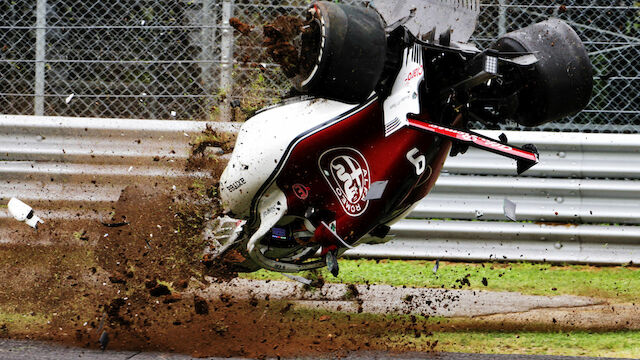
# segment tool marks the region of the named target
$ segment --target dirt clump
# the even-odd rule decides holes
[[[207,301],[203,298],[199,296],[195,295],[194,298],[194,307],[195,313],[201,315],[205,315],[209,313],[209,307]]]
[[[302,32],[303,21],[297,17],[283,15],[278,17],[270,24],[264,25],[263,30],[264,37],[263,41],[263,45],[266,49],[267,53],[277,64],[281,65],[283,71],[287,77],[293,77],[299,72],[299,50],[292,44],[292,40]]]
[[[460,289],[461,289],[465,286],[471,286],[470,279],[471,274],[466,274],[465,276],[455,280],[456,281],[454,282],[460,284],[456,287]],[[455,284],[453,287],[454,288],[456,288]]]
[[[115,272],[113,275],[109,276],[109,279],[111,283],[120,284],[120,283],[122,284],[126,283],[126,279],[124,275],[118,272]]]
[[[178,289],[186,289],[189,285],[189,280],[187,279],[181,279],[183,280],[178,280],[175,285]]]
[[[149,290],[149,294],[154,297],[158,297],[166,295],[171,295],[171,292],[167,286],[163,284],[156,284],[156,285],[150,288]]]
[[[122,317],[120,313],[121,308],[126,304],[126,300],[118,297],[112,300],[109,304],[105,306],[105,312],[107,315],[109,320],[113,322],[117,323],[121,325],[129,325],[130,322]]]
[[[263,32],[265,36],[265,43],[274,43],[286,41],[291,41],[302,32],[303,20],[299,17],[287,15],[280,15],[272,23],[268,24],[263,27]]]
[[[211,126],[207,125],[205,129],[194,140],[190,142],[191,148],[191,154],[187,160],[186,171],[200,171],[210,173],[210,186],[203,190],[208,191],[206,194],[212,200],[216,198],[217,194],[215,186],[217,182],[225,168],[228,160],[223,156],[229,154],[233,151],[237,137],[237,133],[224,132],[213,130]],[[198,182],[194,182],[186,189],[190,192],[199,192],[201,196],[203,188]]]
[[[304,74],[308,72],[314,63],[317,56],[314,51],[319,44],[316,40],[318,37],[318,26],[312,21],[305,21],[301,18],[297,16],[285,15],[280,15],[275,20],[262,26],[263,36],[262,45],[265,49],[268,56],[276,63],[281,66],[282,70],[287,77],[293,78],[300,74]],[[238,18],[231,23],[234,28],[244,35],[248,35],[253,27],[241,22]],[[249,54],[244,54],[240,56],[240,61],[247,63],[251,66],[261,67],[260,63],[255,63],[256,57]]]
[[[243,35],[248,35],[253,29],[255,27],[242,22],[239,18],[235,17],[233,17],[229,19],[229,23],[232,27]]]
[[[179,293],[171,293],[164,297],[163,302],[163,303],[168,304],[178,302],[182,300],[182,295]]]

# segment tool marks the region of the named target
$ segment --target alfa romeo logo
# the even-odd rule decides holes
[[[347,214],[355,217],[361,215],[367,208],[369,201],[365,199],[370,187],[370,176],[368,163],[362,154],[358,151],[352,148],[337,148],[326,151],[320,156],[319,165],[321,171]]]

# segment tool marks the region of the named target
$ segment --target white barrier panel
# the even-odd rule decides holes
[[[516,178],[515,161],[472,149],[466,154],[448,159],[433,192],[418,205],[408,218],[392,228],[398,239],[389,244],[361,246],[349,252],[349,256],[483,260],[496,259],[597,263],[617,263],[640,262],[637,253],[640,244],[640,135],[530,132],[506,132],[510,142],[519,145],[533,142],[540,151],[540,164]],[[141,178],[177,178],[207,176],[202,173],[187,173],[183,169],[190,150],[190,145],[206,127],[205,122],[17,116],[0,115],[0,205],[5,205],[11,197],[20,198],[51,218],[66,216],[75,207],[85,209],[104,207],[117,199],[123,187]],[[505,197],[516,203],[516,217],[520,222],[508,222],[501,211]],[[213,128],[224,131],[236,131],[239,124],[215,123]],[[10,219],[5,207],[0,209],[0,227]],[[497,138],[499,132],[485,131],[487,135]],[[87,212],[84,216],[91,217],[96,212]]]

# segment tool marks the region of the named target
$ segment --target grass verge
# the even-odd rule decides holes
[[[640,268],[631,266],[613,266],[561,265],[522,263],[461,263],[441,262],[437,273],[433,273],[434,261],[368,260],[354,260],[342,259],[340,263],[340,276],[334,277],[325,270],[321,270],[321,274],[327,282],[366,284],[386,284],[398,286],[460,288],[467,288],[494,291],[515,291],[533,295],[549,295],[568,294],[603,298],[616,302],[634,302],[640,298]],[[288,279],[279,273],[263,270],[249,274],[240,274],[243,278],[283,280]]]
[[[483,353],[496,354],[533,354],[538,355],[640,358],[640,331],[564,331],[560,330],[538,331],[505,331],[496,329],[495,325],[484,328],[482,322],[459,318],[428,317],[404,315],[358,314],[347,314],[305,309],[297,309],[286,316],[312,321],[326,317],[328,323],[347,323],[352,331],[347,335],[356,337],[363,336],[374,337],[381,334],[385,345],[390,351],[441,352]],[[385,324],[385,331],[379,334],[372,332],[378,324]],[[367,339],[358,339],[357,341],[367,344]]]
[[[594,333],[577,331],[567,332],[508,332],[462,331],[460,332],[435,332],[431,338],[408,339],[403,333],[389,339],[392,343],[400,345],[404,344],[423,350],[433,344],[434,339],[438,341],[437,349],[440,351],[455,352],[505,354],[509,353],[566,356],[584,356],[607,357],[636,358],[640,357],[640,331],[622,331],[599,333]]]

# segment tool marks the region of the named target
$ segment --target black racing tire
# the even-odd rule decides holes
[[[377,12],[369,8],[352,6],[325,1],[319,1],[310,6],[307,19],[312,29],[303,33],[301,58],[303,63],[301,73],[294,78],[294,85],[299,91],[315,96],[338,100],[349,103],[358,103],[367,99],[373,91],[381,76],[384,67],[386,50],[386,35],[383,21]]]
[[[524,86],[518,96],[519,106],[516,112],[515,119],[519,124],[530,127],[537,126],[577,113],[586,107],[591,97],[593,85],[593,69],[585,47],[575,31],[563,21],[556,19],[550,19],[506,34],[499,38],[492,48],[505,53],[534,53],[539,61],[533,65],[533,69],[524,73],[522,79]]]

